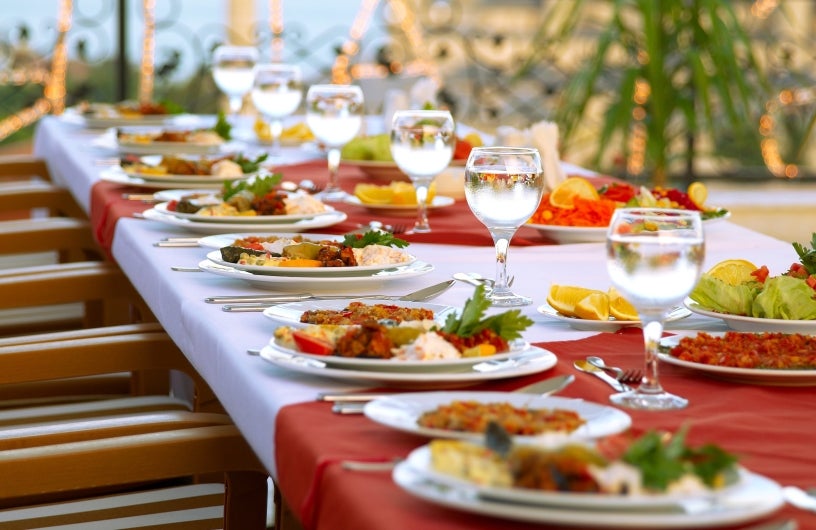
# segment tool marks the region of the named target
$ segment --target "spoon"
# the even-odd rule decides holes
[[[593,375],[597,377],[619,392],[626,392],[631,390],[628,386],[621,383],[607,374],[599,368],[582,359],[574,361],[574,367],[580,371]]]

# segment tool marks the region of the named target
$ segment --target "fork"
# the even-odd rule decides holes
[[[612,366],[607,366],[600,357],[592,356],[587,357],[587,361],[594,366],[614,376],[616,380],[623,384],[627,385],[640,384],[643,377],[643,372],[639,369],[624,369]]]
[[[407,226],[403,224],[398,224],[391,226],[389,231],[393,234],[396,235],[402,234],[406,232],[407,230]]]

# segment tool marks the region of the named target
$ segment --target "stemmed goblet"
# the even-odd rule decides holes
[[[394,113],[390,133],[390,150],[396,164],[403,172],[407,174],[414,185],[417,203],[417,219],[412,232],[419,233],[431,232],[427,214],[427,200],[429,188],[436,176],[449,165],[452,158],[455,142],[455,124],[450,112],[439,110],[404,110]]]
[[[250,46],[239,46],[223,45],[216,48],[213,53],[212,72],[215,85],[228,97],[230,114],[233,118],[240,112],[243,98],[252,88],[254,76],[254,68],[259,56],[258,50]]]
[[[270,131],[273,141],[272,152],[274,156],[280,154],[280,141],[283,128],[283,119],[296,111],[303,97],[302,77],[300,67],[296,65],[278,63],[256,64],[251,96],[255,106],[270,122]]]
[[[685,298],[699,279],[704,258],[704,236],[699,212],[656,208],[623,208],[615,211],[608,230],[606,243],[608,271],[613,285],[636,309],[642,323],[645,351],[645,374],[639,387],[632,391],[615,394],[610,398],[613,403],[634,409],[667,410],[684,408],[689,400],[664,391],[658,379],[658,362],[657,351],[663,331],[663,324],[668,312]]]
[[[494,286],[488,296],[494,306],[516,306],[532,304],[531,298],[513,293],[509,288],[507,270],[507,255],[510,241],[517,230],[536,210],[541,200],[545,185],[539,150],[532,148],[500,147],[477,147],[472,150],[467,160],[465,172],[465,193],[468,204],[473,213],[487,228],[494,242],[496,250],[496,276]]]
[[[325,145],[328,151],[327,157],[329,173],[329,177],[326,188],[318,194],[321,199],[331,201],[340,201],[349,196],[338,186],[337,175],[339,167],[341,148],[357,135],[362,125],[364,100],[362,91],[359,86],[348,85],[324,84],[322,85],[312,85],[307,92],[306,101],[306,116],[307,124],[317,140]]]

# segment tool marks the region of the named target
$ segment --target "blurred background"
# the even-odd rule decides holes
[[[306,84],[321,82],[357,83],[364,89],[368,113],[379,114],[390,90],[409,91],[422,78],[436,81],[435,105],[450,108],[457,120],[492,134],[501,126],[524,128],[541,120],[555,121],[560,127],[560,150],[565,160],[644,184],[680,183],[703,179],[736,182],[810,181],[816,175],[815,145],[811,134],[816,118],[814,67],[816,3],[811,0],[666,0],[659,1],[546,0],[28,0],[6,4],[0,23],[0,152],[26,151],[37,119],[83,101],[112,102],[130,99],[171,100],[189,112],[213,114],[227,105],[213,82],[209,62],[213,48],[224,42],[257,45],[263,59],[296,62],[303,68]]]

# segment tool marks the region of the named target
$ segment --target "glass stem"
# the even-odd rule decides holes
[[[229,103],[229,107],[230,113],[232,117],[236,117],[240,113],[242,106],[243,98],[239,96],[230,96],[228,99]]]
[[[657,317],[648,315],[642,315],[645,356],[645,367],[643,380],[637,392],[652,394],[658,394],[663,392],[663,389],[659,382],[658,375],[658,346],[663,334],[663,327],[662,316]]]
[[[507,270],[507,257],[510,241],[516,230],[514,229],[491,229],[490,231],[494,242],[496,253],[496,267],[495,282],[493,290],[493,294],[509,293]]]
[[[421,178],[412,178],[415,188],[415,192],[417,203],[417,219],[413,231],[420,233],[426,233],[431,231],[427,214],[427,198],[430,185],[433,179]]]
[[[327,186],[323,193],[331,193],[340,191],[338,183],[338,172],[341,154],[340,148],[332,147],[334,148],[329,148],[327,157],[328,163],[329,176]]]
[[[280,155],[281,147],[281,137],[283,129],[283,122],[279,119],[272,119],[270,122],[270,132],[273,142],[272,148],[272,152],[274,156]]]

